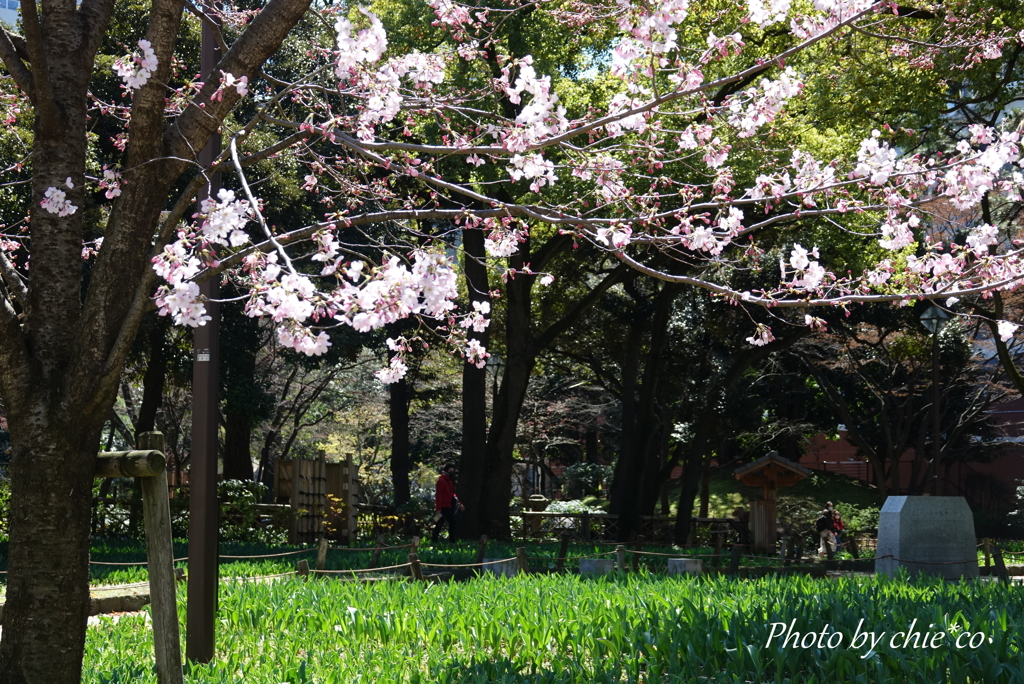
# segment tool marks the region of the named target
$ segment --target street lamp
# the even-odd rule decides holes
[[[921,322],[932,335],[932,374],[933,402],[932,409],[933,431],[933,479],[936,483],[936,495],[944,492],[937,491],[939,483],[937,470],[940,462],[941,453],[940,436],[940,415],[939,404],[940,400],[939,383],[939,352],[938,335],[949,318],[948,314],[933,303],[922,314],[920,318]]]

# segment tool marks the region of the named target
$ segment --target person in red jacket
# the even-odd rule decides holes
[[[463,505],[459,501],[455,492],[456,474],[456,467],[452,464],[446,464],[441,475],[436,482],[435,493],[435,519],[436,523],[432,535],[432,539],[434,543],[438,542],[443,527],[447,522],[448,528],[448,541],[455,541],[457,536],[457,513],[465,510]]]
[[[836,551],[842,550],[843,546],[843,532],[845,529],[845,525],[838,510],[834,509],[833,512],[833,527],[835,538],[835,543]]]

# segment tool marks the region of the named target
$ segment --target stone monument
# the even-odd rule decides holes
[[[886,499],[880,513],[875,569],[876,574],[894,575],[901,566],[911,574],[923,573],[941,576],[948,579],[975,578],[979,576],[975,531],[972,513],[964,497],[944,496],[891,496]]]

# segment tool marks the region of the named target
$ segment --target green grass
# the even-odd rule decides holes
[[[644,574],[588,580],[573,576],[533,576],[432,585],[403,582],[366,585],[325,580],[227,584],[221,588],[217,628],[217,658],[210,664],[193,666],[187,671],[186,682],[242,682],[246,684],[423,683],[451,684],[760,682],[819,683],[934,682],[1024,682],[1023,634],[1024,593],[989,582],[948,583],[937,580],[842,579],[831,581],[792,577],[745,581],[726,578],[666,578]],[[107,619],[88,631],[83,683],[154,682],[151,635],[142,616],[126,616],[117,621]],[[916,620],[920,631],[983,634],[983,642],[975,649],[948,644],[926,649],[880,644],[876,650],[849,647],[857,628],[893,636]],[[774,626],[792,622],[798,632],[837,633],[845,646],[797,648],[767,643]]]

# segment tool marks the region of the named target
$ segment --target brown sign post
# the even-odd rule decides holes
[[[213,659],[215,652],[215,625],[219,564],[219,508],[217,498],[219,354],[219,304],[214,301],[219,295],[218,279],[213,277],[200,284],[200,292],[211,320],[196,329],[194,336],[192,448],[190,472],[189,537],[188,593],[186,638],[186,657],[193,662],[206,663]],[[205,20],[202,27],[201,71],[206,79],[210,79],[219,59],[214,28]],[[218,155],[220,147],[219,135],[215,135],[200,152],[200,164],[203,169],[210,168]],[[216,196],[219,186],[219,175],[213,175],[204,193],[206,197]],[[213,0],[209,0],[203,4],[205,10],[213,9]]]

